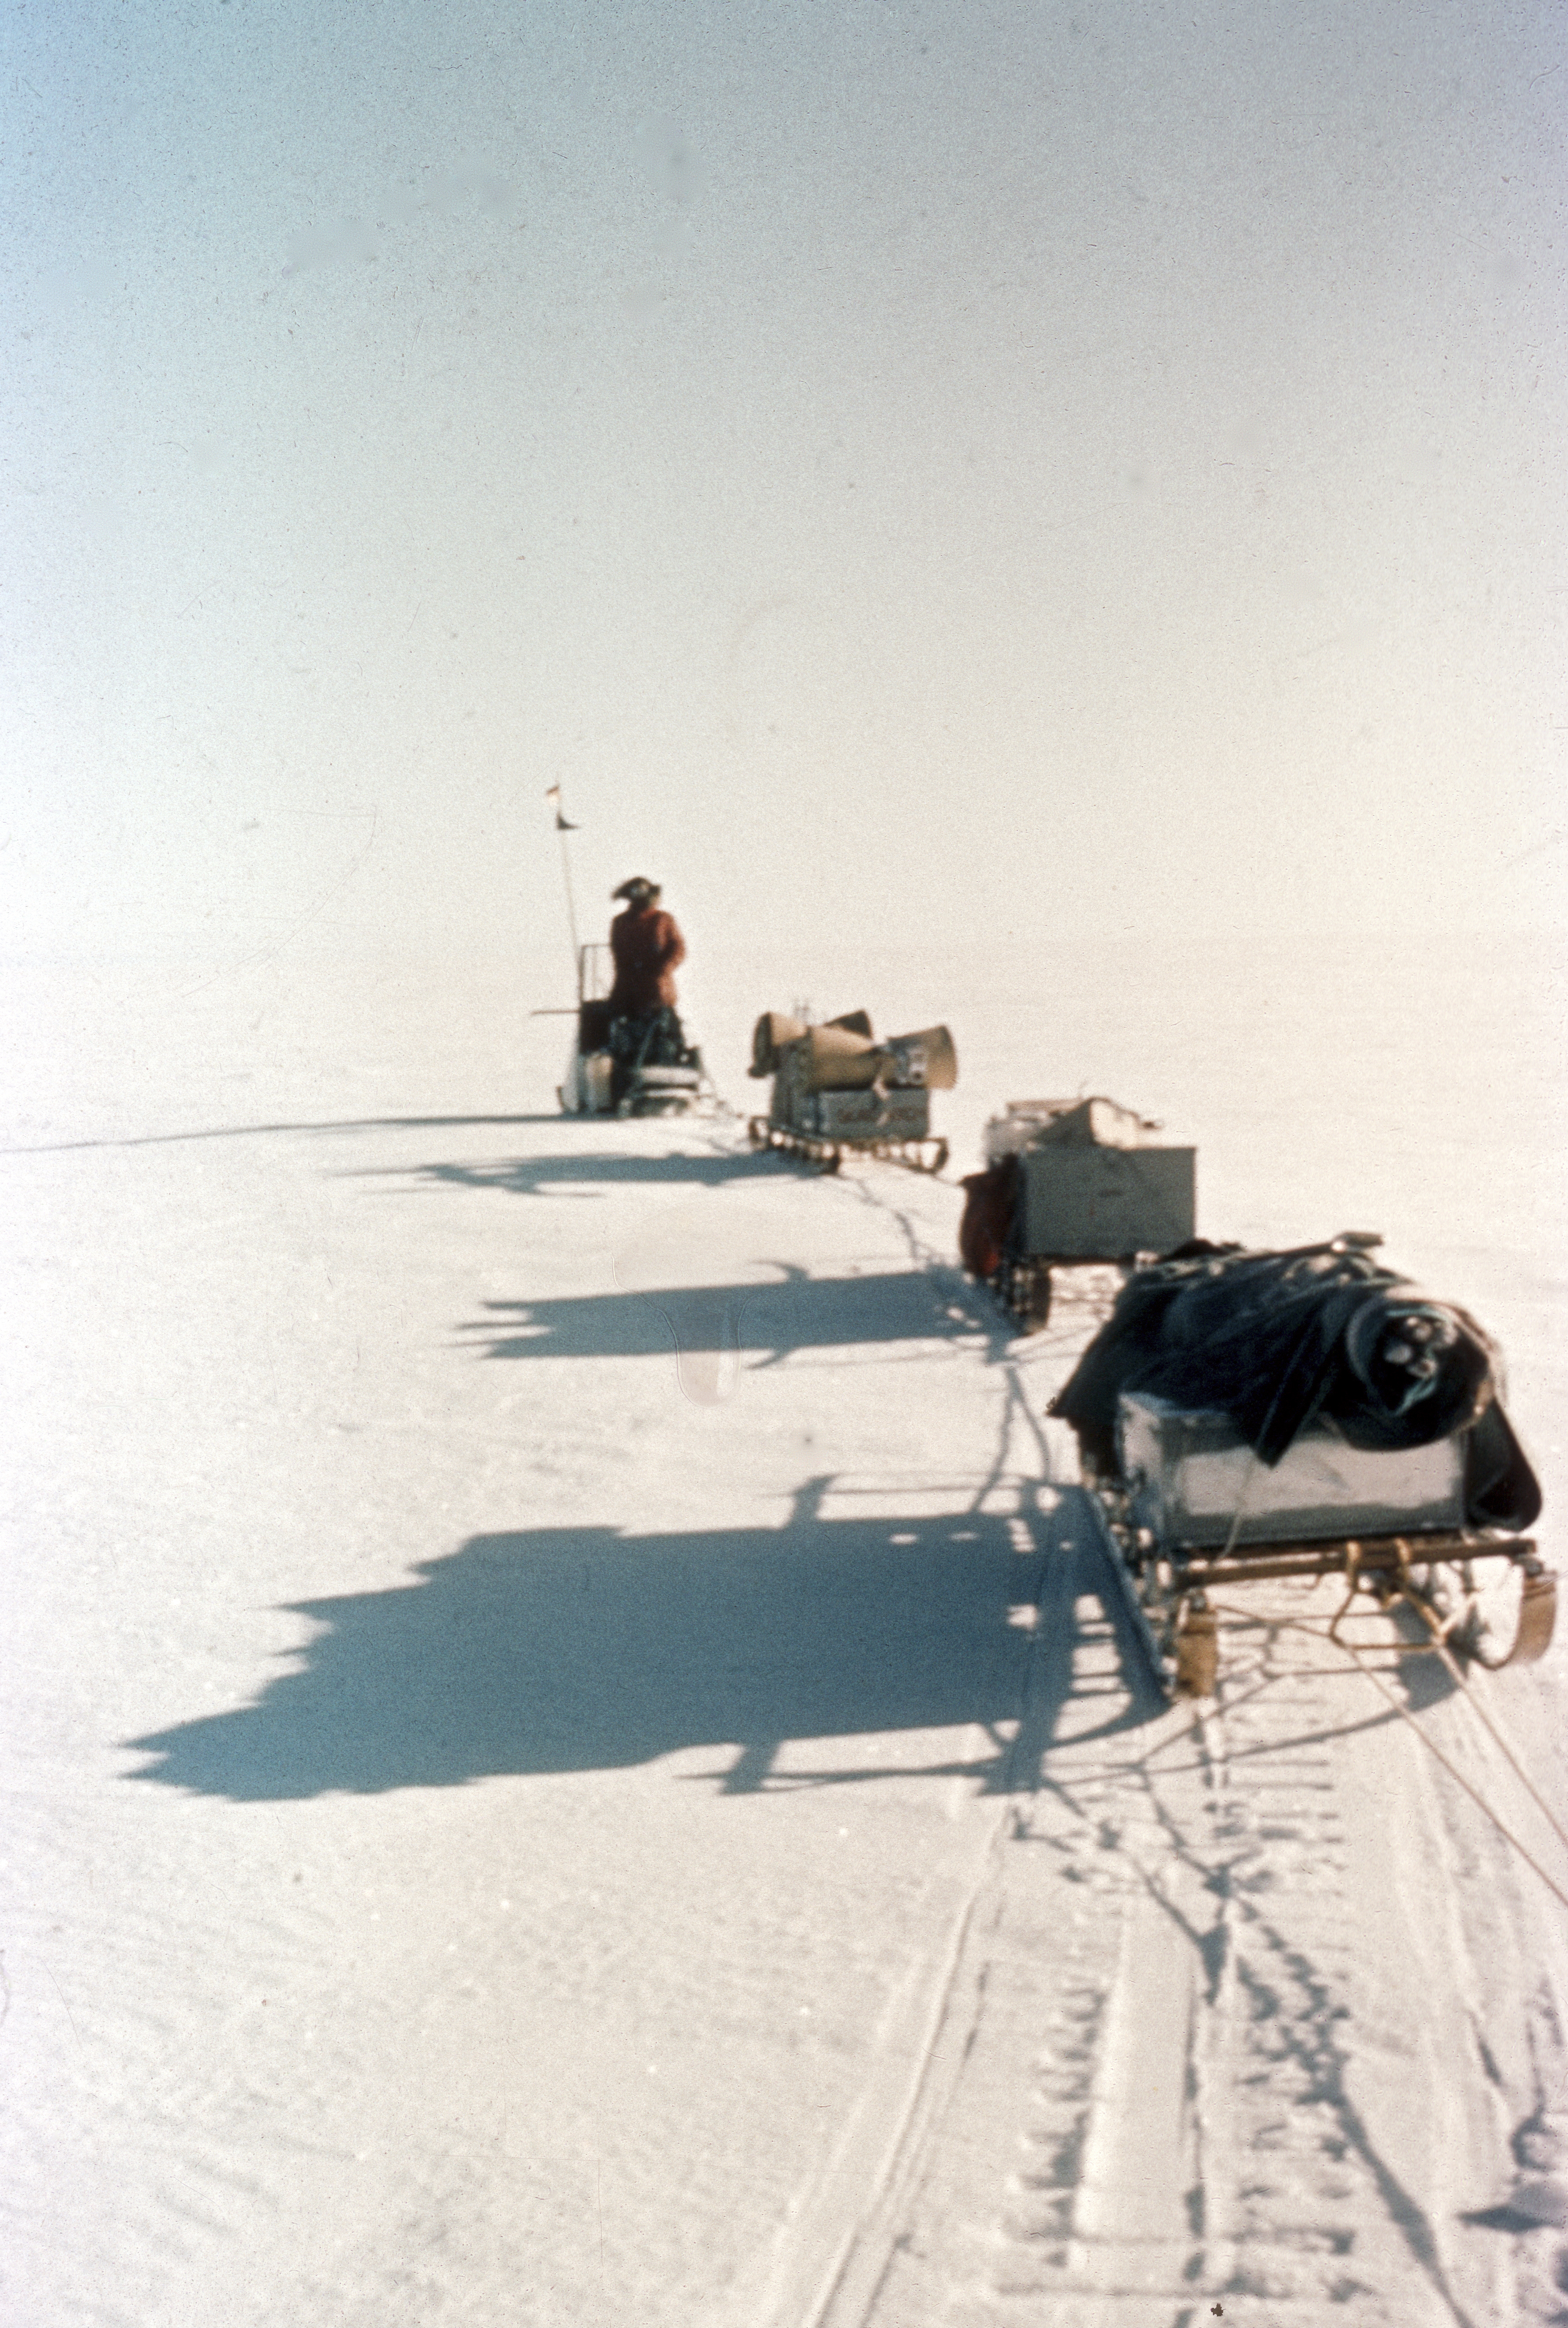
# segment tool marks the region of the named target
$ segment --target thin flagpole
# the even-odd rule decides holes
[[[565,831],[561,831],[559,835],[574,961],[575,965],[580,958],[580,950],[575,910],[575,905]]]
[[[581,978],[581,951],[578,935],[566,834],[576,828],[565,819],[560,787],[553,786],[547,791],[546,798],[552,804],[559,845],[574,967],[574,976]]]

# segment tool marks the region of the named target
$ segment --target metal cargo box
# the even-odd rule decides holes
[[[825,1140],[919,1141],[929,1137],[930,1096],[925,1088],[895,1088],[879,1094],[871,1089],[811,1092],[784,1089],[783,1076],[775,1085],[773,1122],[786,1129]]]
[[[1025,1253],[1068,1261],[1129,1259],[1140,1253],[1164,1253],[1194,1236],[1196,1216],[1196,1150],[1189,1148],[1113,1147],[1061,1142],[1025,1148],[1019,1157],[1022,1176],[1020,1221]]]
[[[1145,1394],[1123,1394],[1117,1405],[1121,1469],[1131,1493],[1132,1523],[1151,1530],[1163,1546],[1197,1548],[1400,1534],[1462,1527],[1464,1517],[1462,1438],[1456,1434],[1426,1446],[1393,1452],[1353,1449],[1327,1420],[1308,1426],[1272,1469],[1259,1461],[1225,1413],[1178,1408]]]

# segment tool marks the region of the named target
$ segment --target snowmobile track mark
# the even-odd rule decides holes
[[[1026,2158],[1004,2175],[988,2244],[976,2220],[966,2240],[972,2270],[949,2251],[942,2293],[915,2267],[915,2234],[906,2232],[891,2298],[874,2319],[916,2328],[1180,2328],[1230,2296],[1265,2305],[1271,2328],[1354,2316],[1357,2328],[1479,2328],[1451,2283],[1438,2230],[1379,2147],[1357,2103],[1345,2024],[1353,2009],[1356,1951],[1346,1924],[1350,1882],[1340,1761],[1307,1642],[1277,1634],[1226,1676],[1217,1704],[1130,1731],[1095,1724],[1096,1752],[1066,1737],[1044,1757],[1038,1794],[1017,1840],[1051,1847],[1007,1854],[1003,1889],[1033,1892],[1056,1939],[1055,1983],[1017,2143]],[[1066,1917],[1044,1906],[1041,1884],[1076,1901]],[[1005,1967],[994,1967],[992,2012],[1004,2003]]]

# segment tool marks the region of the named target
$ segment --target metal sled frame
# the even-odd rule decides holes
[[[1418,1614],[1430,1637],[1426,1642],[1403,1645],[1402,1655],[1429,1647],[1492,1669],[1539,1660],[1554,1638],[1556,1581],[1539,1558],[1534,1540],[1499,1531],[1462,1529],[1359,1539],[1255,1544],[1223,1550],[1163,1546],[1128,1519],[1125,1496],[1103,1482],[1087,1489],[1111,1563],[1155,1679],[1165,1695],[1209,1696],[1217,1685],[1220,1615],[1213,1596],[1235,1585],[1338,1575],[1346,1578],[1346,1599],[1321,1631],[1343,1648],[1338,1629],[1359,1593],[1366,1593],[1384,1610],[1402,1601]],[[1506,1560],[1520,1572],[1521,1591],[1516,1636],[1504,1653],[1497,1655],[1487,1630],[1473,1571],[1476,1562]]]
[[[836,1172],[845,1157],[859,1157],[891,1162],[928,1174],[940,1174],[948,1160],[950,1146],[944,1137],[906,1141],[878,1138],[874,1132],[863,1137],[837,1135],[831,1139],[798,1131],[764,1116],[755,1115],[748,1120],[747,1135],[753,1148],[768,1148],[803,1159],[829,1173]]]

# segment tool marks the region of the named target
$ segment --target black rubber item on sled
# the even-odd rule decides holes
[[[1143,1392],[1181,1406],[1225,1412],[1264,1465],[1276,1465],[1304,1425],[1323,1413],[1355,1447],[1381,1450],[1422,1446],[1460,1431],[1475,1441],[1466,1477],[1467,1517],[1472,1525],[1526,1529],[1540,1513],[1540,1488],[1496,1398],[1491,1345],[1477,1323],[1453,1304],[1437,1304],[1347,1239],[1282,1253],[1254,1253],[1194,1243],[1132,1276],[1050,1411],[1072,1423],[1098,1469],[1113,1465],[1117,1401],[1123,1392]],[[1395,1339],[1402,1321],[1412,1315],[1441,1321],[1441,1361],[1429,1388],[1390,1405],[1362,1354]]]

